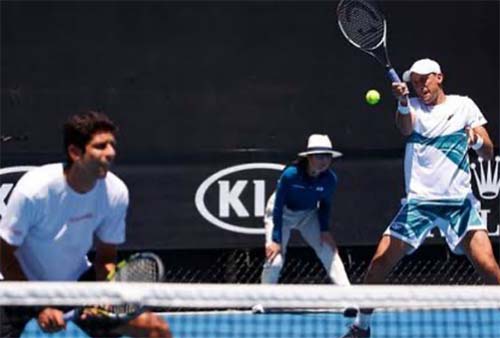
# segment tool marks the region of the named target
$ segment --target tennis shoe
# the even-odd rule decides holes
[[[370,328],[366,329],[362,329],[354,325],[351,325],[348,331],[342,338],[369,338],[371,333],[370,332]]]

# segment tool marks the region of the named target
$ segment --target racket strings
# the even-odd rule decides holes
[[[147,259],[138,259],[140,260],[131,261],[117,273],[114,279],[116,281],[145,282],[157,282],[160,280],[159,271],[158,265],[156,261]]]
[[[365,1],[355,0],[357,1],[344,1],[338,9],[337,13],[340,25],[346,37],[363,49],[373,49],[379,46],[382,41],[383,41],[385,32],[385,22],[383,16],[373,7]]]
[[[129,282],[157,282],[161,280],[160,272],[160,268],[159,264],[156,260],[142,257],[142,258],[132,260],[119,269],[113,279],[114,281]],[[119,317],[125,317],[140,312],[142,308],[139,304],[126,304],[114,305],[106,309],[111,315]]]
[[[113,305],[105,309],[105,311],[111,315],[120,317],[121,316],[125,316],[139,312],[142,308],[140,305],[134,304],[123,304],[119,305]]]

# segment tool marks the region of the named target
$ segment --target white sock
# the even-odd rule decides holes
[[[364,330],[368,329],[370,327],[371,321],[371,314],[361,313],[363,312],[358,312],[358,314],[354,322],[354,325]]]

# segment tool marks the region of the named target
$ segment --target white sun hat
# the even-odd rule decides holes
[[[403,81],[410,82],[411,77],[411,73],[417,73],[415,74],[425,75],[433,73],[441,74],[441,67],[436,61],[426,58],[414,62],[410,69],[409,69],[403,73]]]
[[[313,154],[331,154],[333,158],[342,156],[342,153],[339,152],[332,149],[332,144],[328,135],[317,134],[313,134],[309,136],[306,151],[300,153],[297,155],[302,157]]]

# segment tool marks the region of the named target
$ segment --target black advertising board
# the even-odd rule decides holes
[[[7,142],[2,142],[0,161],[0,217],[18,176],[30,166],[61,160],[61,125],[68,115],[87,108],[105,110],[120,126],[118,157],[114,171],[127,182],[131,195],[127,246],[131,248],[198,248],[253,247],[262,245],[262,214],[265,201],[272,191],[281,167],[291,161],[305,147],[307,136],[312,133],[327,133],[344,156],[333,164],[340,180],[332,215],[335,236],[341,245],[374,244],[397,211],[404,193],[402,162],[404,141],[394,126],[395,100],[391,97],[390,84],[376,61],[349,45],[336,27],[335,2],[107,2],[82,1],[62,2],[23,2],[5,1],[1,4],[1,133]],[[391,61],[400,74],[418,58],[429,57],[438,60],[443,68],[446,92],[471,96],[488,119],[487,128],[497,148],[500,143],[499,102],[499,3],[494,1],[436,1],[388,1],[382,3],[388,19]],[[499,242],[499,163],[497,159],[482,164],[473,156],[472,182],[475,193],[482,203],[482,217],[487,221],[491,238]],[[377,89],[383,98],[373,107],[365,102],[364,95],[368,89]],[[427,22],[440,22],[441,29]]]

